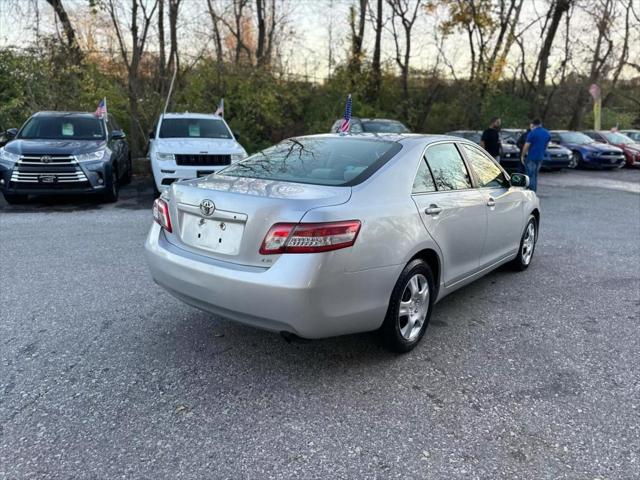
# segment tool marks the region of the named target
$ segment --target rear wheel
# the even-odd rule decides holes
[[[22,204],[26,203],[28,199],[28,195],[20,194],[12,194],[4,193],[3,195],[5,199],[8,204]]]
[[[511,264],[513,268],[519,271],[522,271],[528,268],[532,260],[538,236],[538,225],[536,219],[532,214],[530,216],[522,236],[518,256],[513,260]]]
[[[403,270],[393,290],[384,322],[380,330],[380,334],[385,345],[389,349],[396,352],[407,352],[413,349],[423,336],[429,322],[435,295],[434,280],[432,272],[428,264],[419,258],[410,262]]]

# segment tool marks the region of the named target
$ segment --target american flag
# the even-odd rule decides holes
[[[107,114],[106,99],[106,98],[100,101],[96,110],[93,114],[98,117],[102,117],[106,115]]]
[[[223,117],[224,115],[224,100],[225,99],[221,98],[217,109],[214,114]]]
[[[351,121],[352,103],[352,94],[348,94],[343,121],[338,130],[339,133],[348,133],[350,130]]]

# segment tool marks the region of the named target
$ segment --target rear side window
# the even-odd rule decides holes
[[[427,149],[426,156],[436,187],[438,191],[457,190],[467,189],[472,187],[469,174],[462,158],[456,147],[453,143],[446,143],[432,146]]]
[[[412,193],[416,194],[432,192],[436,191],[435,183],[432,175],[428,165],[425,158],[423,158],[420,163],[420,165],[414,181]]]
[[[479,187],[507,187],[508,183],[503,173],[497,165],[480,150],[472,146],[463,144],[462,147],[470,164],[478,179]]]
[[[222,175],[334,186],[344,186],[358,184],[370,176],[383,165],[401,149],[401,145],[395,142],[344,137],[345,138],[312,138],[289,139],[255,154],[245,160],[232,165],[221,171]]]

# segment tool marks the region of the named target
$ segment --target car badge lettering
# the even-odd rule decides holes
[[[213,201],[209,199],[205,199],[200,202],[200,203],[199,207],[201,212],[204,216],[210,216],[214,213],[215,209],[215,205]]]

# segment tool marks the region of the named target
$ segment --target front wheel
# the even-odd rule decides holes
[[[536,219],[533,215],[530,215],[527,224],[523,233],[517,257],[513,260],[511,264],[515,270],[522,271],[528,268],[532,260],[538,236],[538,225]]]
[[[415,347],[423,336],[429,322],[435,295],[434,279],[431,269],[427,263],[419,258],[410,262],[403,270],[393,290],[384,322],[380,330],[380,334],[385,345],[388,349],[397,352],[408,352]]]
[[[111,180],[107,186],[108,188],[107,192],[104,194],[103,199],[105,202],[110,203],[116,202],[118,200],[119,192],[119,181],[117,169],[113,168],[111,170],[111,176],[112,176]]]
[[[573,169],[580,168],[582,163],[582,158],[580,153],[578,152],[573,152],[573,154],[569,167]]]
[[[4,193],[3,195],[5,199],[8,204],[23,204],[27,202],[28,200],[28,195],[20,194],[12,194]]]

